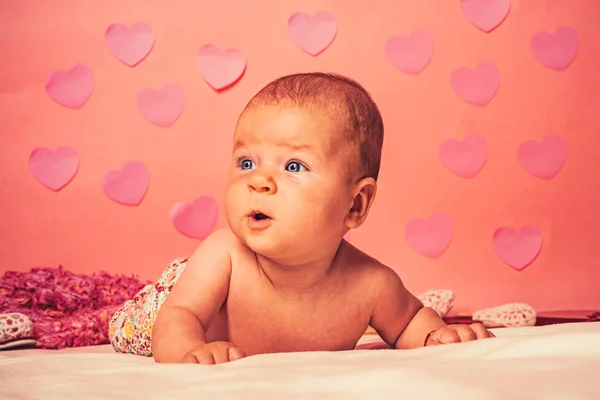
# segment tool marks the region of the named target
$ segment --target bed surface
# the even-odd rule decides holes
[[[274,354],[249,357],[232,363],[213,366],[193,365],[156,365],[152,359],[114,353],[110,345],[52,351],[36,350],[15,350],[0,352],[0,399],[7,399],[160,399],[214,399],[266,398],[289,399],[303,398],[318,399],[409,398],[478,399],[600,399],[600,322],[589,322],[521,328],[495,329],[496,339],[404,351],[380,350],[360,350],[334,353],[318,352]],[[380,340],[377,336],[365,335],[359,344],[364,347]]]

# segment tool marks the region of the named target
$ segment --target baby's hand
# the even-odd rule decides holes
[[[489,332],[485,326],[480,323],[474,323],[469,325],[461,324],[447,325],[436,330],[431,333],[426,340],[425,346],[455,343],[463,342],[487,338],[495,337],[494,333]]]
[[[237,360],[246,356],[242,350],[229,342],[219,341],[218,342],[214,342],[203,344],[188,352],[183,358],[181,362],[186,363],[213,364],[218,364]]]

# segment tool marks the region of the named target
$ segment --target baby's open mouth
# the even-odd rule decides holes
[[[251,215],[252,218],[258,221],[269,219],[271,218],[265,214],[261,212],[253,212]]]

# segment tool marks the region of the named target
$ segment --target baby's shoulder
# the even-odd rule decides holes
[[[214,231],[203,240],[196,252],[199,253],[218,254],[234,258],[237,253],[239,253],[242,244],[229,228],[223,228]]]
[[[215,230],[204,240],[209,241],[216,245],[231,245],[239,241],[238,239],[228,227]]]
[[[400,278],[394,270],[383,263],[358,249],[352,246],[348,249],[349,253],[347,258],[348,262],[347,268],[349,274],[356,283],[363,287],[362,290],[366,293],[372,293],[375,297],[384,288],[394,285],[402,284]]]

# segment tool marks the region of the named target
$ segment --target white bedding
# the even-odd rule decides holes
[[[102,346],[55,351],[19,350],[0,352],[0,399],[178,399],[219,399],[266,398],[285,399],[368,399],[387,398],[423,399],[600,399],[600,322],[521,328],[507,328],[494,330],[498,338],[474,342],[404,351],[384,350],[360,350],[332,353],[324,352],[291,353],[254,356],[231,363],[213,366],[191,365],[156,365],[152,359],[114,353],[109,346]],[[375,336],[364,336],[360,343],[369,343],[379,339]]]

